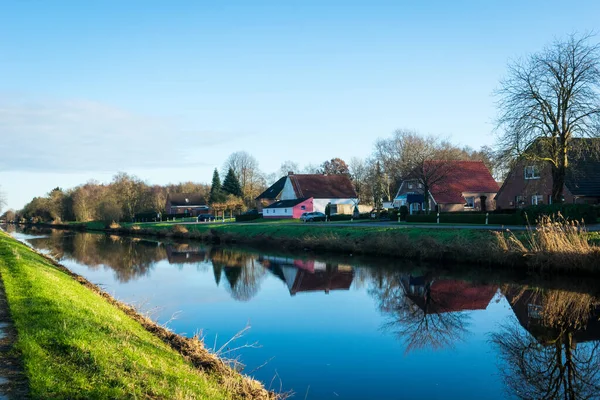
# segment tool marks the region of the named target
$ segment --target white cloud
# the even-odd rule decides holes
[[[88,101],[25,101],[2,98],[0,105],[0,171],[34,171],[57,172],[112,171],[136,168],[150,168],[196,166],[202,165],[202,157],[196,150],[215,147],[236,135],[212,132],[183,130],[172,121],[139,115],[100,103]]]

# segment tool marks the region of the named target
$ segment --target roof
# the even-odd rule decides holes
[[[358,197],[348,176],[339,174],[332,175],[312,174],[296,174],[287,176],[291,182],[297,198],[356,198]]]
[[[463,281],[455,280],[436,280],[431,284],[430,291],[430,301],[426,302],[425,296],[407,295],[413,302],[427,314],[436,314],[450,312],[455,312],[477,310],[485,310],[497,291],[497,286],[491,285],[479,285]]]
[[[565,179],[565,185],[574,196],[582,196],[595,197],[600,196],[600,139],[596,138],[574,138],[571,143],[571,148],[568,154],[569,162]]]
[[[298,269],[294,281],[289,289],[291,294],[294,295],[299,292],[322,291],[328,292],[332,290],[348,290],[352,283],[354,275],[353,270],[345,271],[336,270],[320,271],[313,273]]]
[[[464,203],[463,193],[467,192],[480,193],[497,193],[500,188],[492,176],[489,170],[482,161],[448,161],[446,167],[452,171],[442,180],[433,184],[430,191],[437,204],[459,204]]]
[[[272,185],[256,198],[256,200],[263,199],[276,199],[284,188],[286,180],[287,180],[287,176],[284,176]]]
[[[270,208],[286,208],[293,207],[309,199],[307,198],[299,198],[301,199],[285,200],[281,200],[274,203],[266,207],[264,207],[265,209]]]
[[[169,193],[167,200],[171,202],[171,206],[189,206],[206,205],[207,203],[205,199],[201,194],[193,193]]]

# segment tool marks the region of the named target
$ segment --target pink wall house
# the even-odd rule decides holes
[[[304,199],[282,200],[275,202],[268,206],[263,208],[263,218],[290,218],[299,219],[303,212],[313,212],[313,198],[302,198]]]

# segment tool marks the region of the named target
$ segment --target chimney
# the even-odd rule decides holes
[[[294,172],[292,171],[288,171],[288,176],[293,175],[294,175]]]

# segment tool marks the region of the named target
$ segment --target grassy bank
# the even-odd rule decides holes
[[[32,398],[82,399],[98,398],[199,399],[263,398],[273,397],[260,384],[233,371],[220,360],[205,350],[200,341],[177,336],[138,314],[131,308],[113,299],[82,278],[74,275],[0,231],[0,270],[10,310],[18,335],[16,347],[22,357],[29,383]]]

